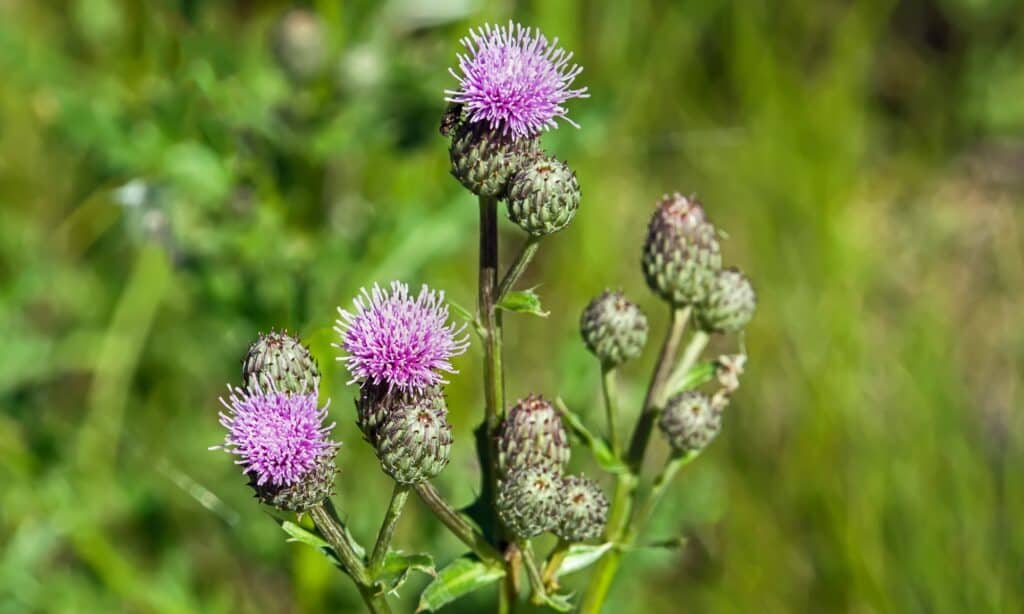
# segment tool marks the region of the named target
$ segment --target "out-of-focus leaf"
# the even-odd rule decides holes
[[[498,307],[511,312],[520,313],[524,313],[541,317],[547,317],[550,313],[543,310],[539,296],[531,289],[527,290],[508,292],[497,306]]]
[[[436,578],[426,588],[421,595],[416,612],[429,611],[435,611],[441,607],[467,594],[494,583],[505,575],[504,569],[488,565],[478,560],[466,557],[462,557],[455,560],[439,572]]]
[[[568,552],[565,557],[556,574],[557,578],[585,568],[596,562],[613,547],[613,542],[605,542],[605,543],[593,545],[589,544],[573,544],[569,547]]]
[[[568,409],[563,400],[559,398],[555,402],[556,407],[572,433],[576,438],[590,449],[596,461],[604,470],[614,474],[621,474],[629,471],[627,466],[615,456],[610,447],[603,439],[593,434],[586,428],[581,419]]]
[[[571,603],[572,594],[546,594],[542,596],[543,604],[552,609],[559,612],[567,612],[571,610],[573,606],[572,601]]]

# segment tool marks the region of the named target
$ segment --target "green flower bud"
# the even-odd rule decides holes
[[[612,367],[617,366],[640,355],[646,343],[648,326],[646,317],[637,305],[626,299],[622,292],[614,292],[606,290],[588,304],[581,317],[581,334],[588,348],[604,365]]]
[[[748,278],[735,267],[719,271],[712,284],[706,300],[697,308],[696,317],[698,323],[705,331],[722,333],[739,331],[750,321],[756,308],[756,295]]]
[[[265,335],[261,334],[256,342],[251,345],[243,362],[242,377],[245,384],[250,390],[268,393],[272,390],[292,394],[318,391],[320,375],[316,362],[309,351],[298,339],[284,332],[272,332]]]
[[[505,476],[521,468],[536,466],[553,468],[559,471],[568,461],[571,453],[566,432],[557,411],[545,400],[537,395],[530,395],[510,408],[499,429],[497,445],[500,475]]]
[[[316,467],[312,469],[299,481],[291,485],[275,486],[268,482],[258,486],[255,476],[250,475],[250,485],[253,489],[258,500],[263,503],[274,507],[282,511],[303,512],[321,503],[327,498],[334,494],[334,487],[337,471],[333,454],[326,454],[320,458]]]
[[[559,518],[560,487],[561,481],[559,472],[547,467],[537,466],[518,470],[500,483],[497,504],[498,514],[505,525],[518,539],[528,539],[555,528]]]
[[[453,439],[451,428],[446,419],[446,409],[437,407],[435,397],[426,402],[388,413],[380,427],[377,454],[384,471],[398,483],[412,485],[426,481],[438,475],[448,463]]]
[[[553,532],[561,539],[572,542],[584,541],[600,537],[607,521],[609,503],[599,486],[592,480],[581,475],[564,477],[560,487],[560,519]]]
[[[466,188],[477,195],[499,198],[505,195],[509,181],[527,162],[536,157],[539,147],[536,139],[531,137],[514,138],[492,130],[484,123],[463,121],[455,128],[450,148],[451,172]]]
[[[322,71],[326,60],[326,48],[324,26],[315,14],[306,10],[294,9],[285,14],[277,24],[272,35],[272,47],[275,58],[286,75],[295,82],[307,81]]]
[[[680,453],[699,451],[712,441],[721,429],[721,412],[714,409],[709,398],[700,392],[688,391],[676,395],[670,398],[659,419],[659,427],[666,437],[673,449]]]
[[[562,229],[572,220],[578,208],[580,199],[580,189],[575,173],[564,163],[552,157],[539,157],[525,165],[512,179],[508,188],[507,211],[510,219],[528,233],[536,237],[547,235]]]
[[[714,227],[706,221],[704,212],[699,203],[677,193],[660,200],[650,222],[642,259],[643,270],[649,287],[666,301],[678,306],[699,304],[705,299],[716,274],[721,267],[721,258],[719,245]]]

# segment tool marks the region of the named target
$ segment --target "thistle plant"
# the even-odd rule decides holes
[[[753,286],[738,268],[723,268],[719,234],[697,199],[673,193],[656,201],[645,241],[637,241],[638,272],[669,313],[668,331],[654,332],[644,311],[621,291],[604,290],[580,311],[581,341],[596,359],[605,413],[603,433],[598,433],[554,391],[536,391],[512,403],[504,397],[503,317],[543,313],[538,295],[516,286],[543,244],[588,210],[572,166],[544,150],[538,136],[563,122],[575,127],[565,103],[590,94],[574,84],[582,70],[566,51],[537,31],[511,23],[469,31],[453,74],[458,87],[447,91],[440,132],[449,139],[451,174],[478,199],[479,219],[476,313],[450,307],[443,292],[423,285],[414,293],[405,282],[376,280],[337,312],[335,351],[357,389],[350,414],[394,487],[373,547],[365,547],[348,529],[331,502],[338,466],[346,465],[339,443],[332,441],[316,362],[300,340],[283,332],[258,336],[243,361],[242,388],[230,388],[220,422],[228,431],[221,449],[234,454],[261,504],[311,517],[312,527],[281,519],[289,536],[320,548],[352,579],[371,612],[390,612],[387,597],[399,591],[411,571],[425,571],[434,577],[420,596],[419,610],[434,610],[469,592],[496,584],[498,612],[509,612],[520,598],[561,611],[600,612],[621,562],[644,533],[649,518],[677,473],[712,444],[745,367],[743,351],[702,361],[711,334],[737,335],[751,319],[756,305]],[[437,569],[428,553],[405,554],[392,545],[395,527],[412,492],[470,552]],[[474,442],[456,436],[450,424],[444,387],[458,372],[453,361],[474,342],[482,348],[483,410]],[[479,497],[459,511],[430,482],[447,467],[452,446],[475,444],[479,464]],[[620,367],[642,355],[652,334],[659,337],[661,348],[631,433],[623,429],[621,405],[634,401],[619,394],[615,381]],[[502,199],[509,219],[525,232],[517,257],[505,267],[499,267],[497,220]],[[645,458],[656,430],[670,452],[664,466],[652,476],[645,471]],[[560,587],[560,577],[590,567],[590,580],[578,598]],[[567,474],[570,458],[588,459],[607,475]],[[547,539],[552,548],[540,557],[534,542]],[[465,313],[466,323],[451,314]]]

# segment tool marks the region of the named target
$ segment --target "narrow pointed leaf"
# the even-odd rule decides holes
[[[581,570],[595,563],[606,553],[613,548],[613,543],[609,542],[594,545],[588,544],[573,544],[569,547],[568,552],[557,572],[556,576],[559,577]]]
[[[437,577],[423,590],[416,612],[435,611],[441,607],[465,595],[494,583],[505,575],[504,570],[499,567],[492,567],[478,560],[466,557],[462,557],[455,560],[443,569],[437,573]]]
[[[547,317],[550,313],[543,310],[539,296],[531,289],[530,290],[516,291],[508,292],[497,306],[505,310],[517,313],[524,313],[541,317]]]

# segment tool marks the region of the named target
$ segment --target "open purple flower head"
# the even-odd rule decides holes
[[[416,297],[411,296],[407,285],[394,280],[389,293],[375,284],[372,290],[363,289],[354,302],[353,312],[338,309],[340,315],[335,327],[342,340],[337,346],[348,354],[337,359],[345,362],[352,376],[350,383],[366,381],[402,390],[421,390],[430,386],[446,382],[439,372],[456,373],[449,359],[464,352],[469,346],[464,327],[448,323],[448,308],[444,301],[444,293],[432,291],[425,284]]]
[[[469,53],[458,54],[460,75],[453,68],[449,71],[459,82],[459,89],[445,91],[447,101],[464,104],[470,122],[487,122],[491,129],[516,138],[535,135],[541,131],[557,127],[555,119],[560,118],[572,125],[578,127],[568,116],[564,104],[568,99],[588,97],[587,88],[571,89],[572,82],[582,71],[582,67],[570,63],[573,54],[558,47],[558,38],[549,41],[539,30],[532,30],[510,21],[507,27],[485,25],[460,40]]]
[[[228,431],[223,445],[215,447],[239,456],[238,464],[242,465],[258,486],[268,484],[279,487],[293,485],[317,467],[324,457],[333,455],[340,444],[329,440],[329,433],[334,424],[323,425],[327,415],[326,408],[319,408],[316,394],[289,394],[274,391],[268,394],[229,387],[229,400],[220,399],[226,410],[220,413],[220,422]]]

